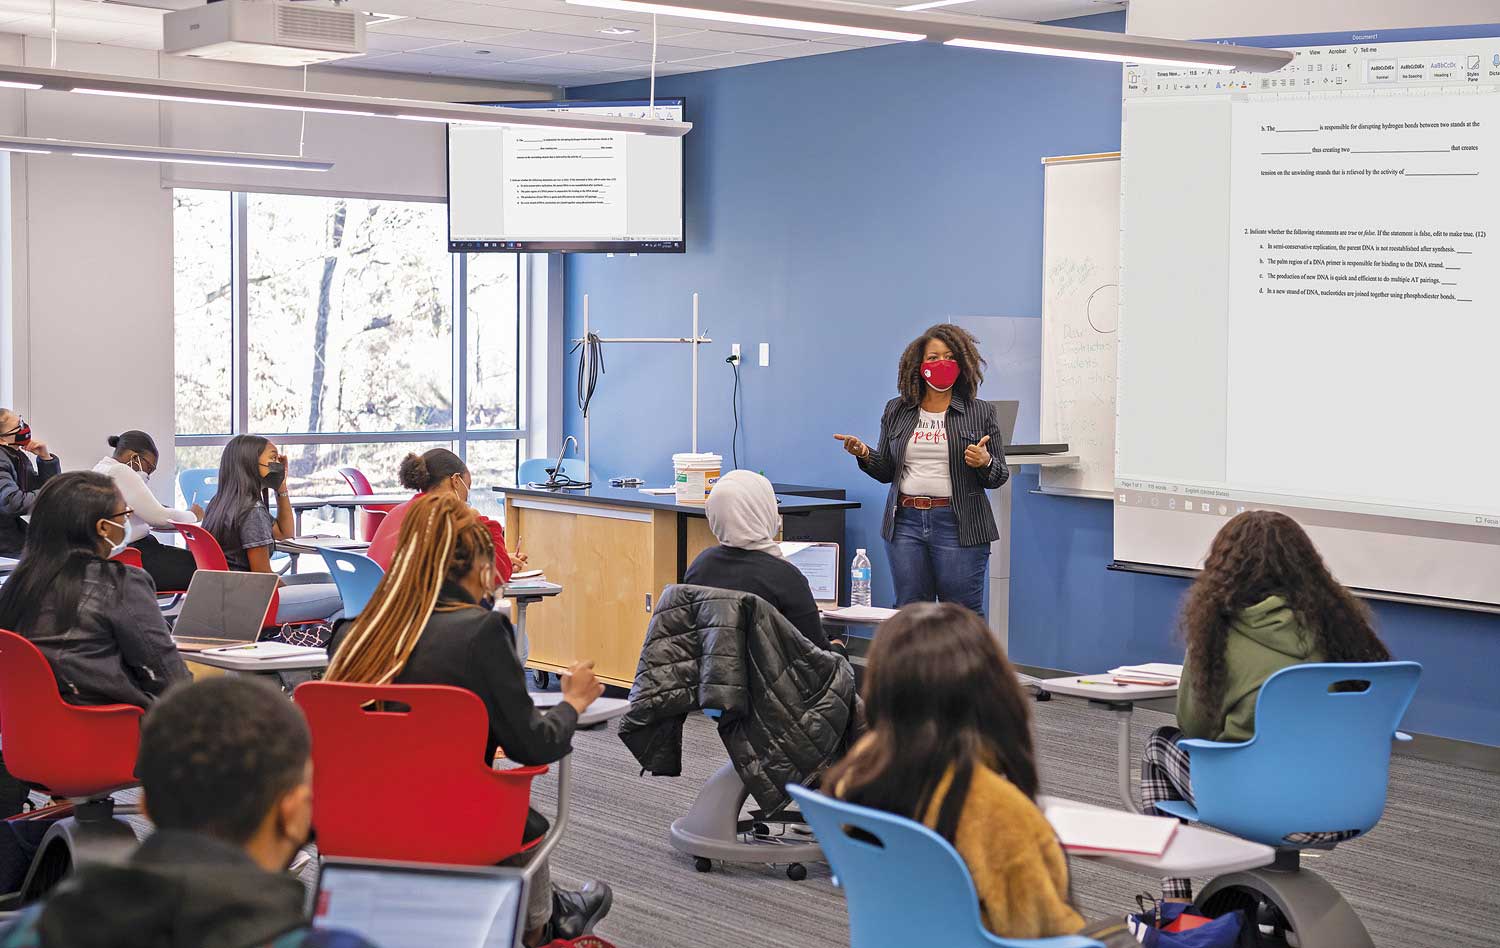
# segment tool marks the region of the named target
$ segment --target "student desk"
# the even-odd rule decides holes
[[[527,631],[527,613],[528,607],[560,594],[564,590],[561,585],[550,582],[539,582],[535,580],[523,580],[505,584],[501,591],[501,596],[514,602],[514,614],[517,652],[524,665],[529,658],[530,640]],[[541,680],[540,685],[545,686],[546,682]]]
[[[570,752],[558,761],[558,781],[557,814],[548,833],[530,864],[535,865],[547,856],[564,834],[569,822],[573,781]],[[622,716],[630,709],[628,700],[617,698],[599,697],[578,718],[578,727],[582,728],[600,724]],[[534,692],[530,696],[537,707],[544,710],[555,706],[563,701],[563,696],[557,692],[543,693]]]
[[[306,511],[329,507],[348,511],[351,536],[354,532],[355,512],[362,507],[376,505],[398,505],[412,499],[415,494],[378,494],[356,495],[351,494],[326,497],[306,496],[294,496],[289,499],[294,512],[296,532],[300,535],[302,531],[302,517]]]
[[[330,662],[326,653],[296,655],[272,659],[258,659],[221,654],[210,655],[200,651],[183,651],[179,653],[184,661],[224,670],[232,673],[247,674],[267,674],[286,671],[307,671],[325,669]]]
[[[1132,871],[1159,877],[1194,877],[1215,876],[1269,865],[1275,859],[1275,851],[1269,846],[1192,825],[1180,825],[1161,857],[1118,853],[1106,854],[1070,852],[1071,857],[1088,859]],[[1042,795],[1035,802],[1044,812],[1049,803],[1079,808],[1108,810],[1108,808]]]
[[[604,683],[628,688],[632,684],[649,620],[663,587],[680,581],[693,557],[716,542],[708,528],[703,506],[679,505],[672,495],[649,495],[637,489],[597,486],[585,491],[553,491],[530,487],[494,487],[505,499],[507,537],[513,545],[523,544],[532,565],[545,570],[547,578],[568,588],[568,594],[531,606],[528,621],[531,644],[528,668],[559,674],[575,660],[595,660],[595,672]],[[789,534],[795,531],[794,518],[857,508],[859,503],[821,497],[777,495]]]
[[[1109,679],[1107,672],[1094,675],[1073,676],[1041,680],[1038,686],[1047,693],[1086,700],[1093,706],[1105,709],[1116,717],[1118,728],[1117,754],[1118,758],[1118,785],[1121,797],[1127,808],[1139,814],[1142,810],[1136,798],[1132,761],[1131,722],[1135,702],[1176,696],[1178,686],[1113,685],[1098,685],[1084,684],[1081,680],[1101,681]]]

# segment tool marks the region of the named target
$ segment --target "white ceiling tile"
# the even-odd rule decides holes
[[[553,51],[542,49],[533,49],[497,44],[475,43],[454,43],[421,49],[419,55],[469,61],[481,66],[490,62],[510,62],[534,58],[546,55]]]
[[[412,51],[437,45],[449,41],[437,40],[430,37],[395,34],[382,30],[367,30],[367,48],[372,51],[397,52]]]
[[[483,39],[493,31],[470,24],[436,20],[410,18],[389,22],[367,31],[367,34],[377,32],[387,35],[396,35],[412,37],[423,37],[433,40],[459,41]]]
[[[590,35],[575,35],[535,31],[530,31],[510,35],[507,39],[507,44],[533,49],[561,52],[576,52],[629,45],[628,41],[595,32]]]
[[[626,40],[631,41],[643,39],[649,41],[651,34],[649,23],[597,17],[569,16],[565,22],[546,28],[548,32],[587,36],[602,35],[599,31],[607,27],[633,29],[637,32],[624,38],[617,36],[610,38],[616,41]],[[698,33],[702,30],[667,26],[659,26],[656,33],[660,41],[668,41],[681,36]],[[581,10],[584,8],[568,8]]]
[[[700,30],[675,37],[672,41],[674,45],[699,48],[718,52],[736,52],[747,51],[772,45],[784,45],[790,41],[783,37],[769,37],[762,35],[704,30]],[[649,43],[649,34],[642,38],[636,38],[637,41]]]
[[[746,52],[754,52],[765,55],[787,58],[818,54],[849,51],[852,47],[830,43],[807,41],[799,41],[794,43],[760,47]]]
[[[777,61],[780,57],[742,53],[722,53],[706,57],[683,61],[682,65],[688,65],[704,68],[728,68]]]
[[[544,67],[574,72],[600,71],[629,65],[629,61],[616,58],[608,58],[590,54],[562,53],[527,61]]]
[[[594,55],[628,60],[649,64],[652,59],[652,47],[649,42],[643,43],[622,43],[606,50],[602,49],[593,51]],[[709,48],[695,48],[662,44],[656,46],[656,62],[667,63],[712,55],[719,51]]]

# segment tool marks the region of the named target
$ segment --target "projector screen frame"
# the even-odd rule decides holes
[[[449,207],[446,221],[449,253],[573,253],[684,254],[687,250],[688,211],[687,206],[687,161],[685,137],[677,139],[683,149],[680,179],[682,219],[682,238],[675,241],[455,241],[452,234],[451,187],[451,138],[452,124],[445,127],[444,142],[445,205]],[[650,105],[646,99],[552,99],[513,101],[478,101],[462,103],[468,105],[510,108],[542,108],[562,105],[575,106],[602,106],[635,104]],[[673,95],[656,97],[656,105],[670,104],[682,107],[682,121],[687,121],[688,96]]]

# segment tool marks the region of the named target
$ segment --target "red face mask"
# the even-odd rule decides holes
[[[960,369],[958,363],[951,359],[923,362],[921,369],[921,374],[927,384],[937,391],[941,392],[948,391],[954,385],[960,374]]]

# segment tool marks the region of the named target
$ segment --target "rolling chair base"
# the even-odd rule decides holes
[[[675,849],[695,857],[698,871],[710,871],[713,859],[739,864],[786,865],[788,878],[798,881],[806,877],[805,862],[824,860],[821,847],[810,839],[806,842],[788,841],[785,835],[771,835],[770,824],[802,824],[801,817],[784,813],[769,817],[742,821],[741,812],[750,794],[731,763],[726,761],[703,786],[687,814],[672,823],[669,840]]]
[[[78,803],[74,816],[57,821],[45,834],[29,867],[22,888],[13,898],[17,906],[29,904],[42,897],[64,878],[78,867],[91,864],[117,864],[125,862],[138,846],[138,840],[130,824],[116,816],[113,800],[106,799]],[[121,807],[121,814],[139,812],[136,807]]]
[[[1266,867],[1215,877],[1202,890],[1196,902],[1206,914],[1213,916],[1244,906],[1244,896],[1269,902],[1279,911],[1295,934],[1301,948],[1374,948],[1374,944],[1363,924],[1340,893],[1318,874],[1310,870]]]

